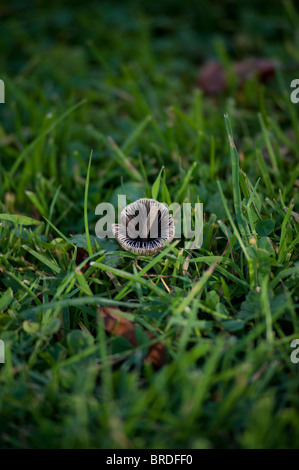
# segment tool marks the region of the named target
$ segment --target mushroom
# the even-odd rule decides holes
[[[165,205],[153,199],[142,198],[125,207],[121,213],[119,223],[113,225],[113,232],[120,245],[127,251],[132,251],[141,255],[153,255],[162,250],[165,246],[165,242],[170,242],[173,240],[175,231],[173,217],[169,213]]]

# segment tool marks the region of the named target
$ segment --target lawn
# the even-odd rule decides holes
[[[57,2],[4,0],[0,7],[0,77],[5,85],[5,103],[0,105],[0,339],[5,344],[5,362],[0,365],[0,448],[87,448],[136,449],[299,448],[299,382],[295,340],[299,338],[299,226],[299,105],[291,101],[291,80],[299,78],[299,13],[292,2],[181,1]],[[186,248],[184,236],[167,244],[160,253],[150,257],[123,250],[115,239],[96,238],[97,205],[107,201],[117,207],[117,195],[126,194],[128,203],[144,197],[167,203],[203,203],[203,246],[195,249]]]

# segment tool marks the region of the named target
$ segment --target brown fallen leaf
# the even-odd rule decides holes
[[[167,354],[166,347],[160,342],[158,342],[150,346],[148,353],[144,359],[145,362],[149,362],[157,369],[167,363]],[[148,332],[146,333],[149,335],[150,339],[154,339],[155,337],[152,333]]]
[[[116,336],[122,336],[125,338],[135,347],[138,345],[134,329],[136,325],[131,321],[116,313],[122,311],[117,307],[105,307],[101,309],[100,308],[99,313],[103,318],[104,322],[105,331],[110,334]]]
[[[134,347],[138,346],[135,330],[136,323],[133,322],[116,313],[122,311],[117,307],[104,307],[98,309],[98,312],[104,320],[104,327],[106,332],[114,336],[122,336],[128,340]],[[166,347],[160,342],[158,341],[150,346],[147,354],[144,359],[145,362],[149,362],[157,369],[166,364],[167,360]],[[147,331],[150,340],[153,340],[156,336],[152,333]]]
[[[272,59],[262,58],[248,58],[250,59],[245,59],[234,64],[234,69],[240,83],[244,83],[250,79],[255,76],[259,76],[264,81],[268,79],[274,75],[275,71],[276,63]]]
[[[87,259],[89,255],[86,249],[85,249],[81,247],[77,247],[76,258],[76,267],[78,267],[83,261]],[[80,271],[84,274],[90,265],[90,262],[87,262],[81,269]],[[73,247],[69,253],[69,263],[73,259],[74,251]]]
[[[257,76],[264,82],[275,74],[275,66],[280,65],[271,59],[265,58],[249,58],[237,62],[232,65],[240,87],[241,86],[253,77]],[[228,84],[227,76],[225,68],[219,63],[213,60],[209,60],[200,68],[197,83],[204,93],[212,95],[223,93],[227,90]]]
[[[213,95],[221,93],[225,91],[227,87],[227,82],[224,69],[221,64],[215,61],[208,61],[200,68],[199,73],[197,85],[202,89],[204,93]]]
[[[78,247],[77,246],[76,261],[76,266],[80,265],[84,260],[88,258],[89,254],[88,253],[84,248]],[[90,263],[88,262],[81,268],[81,272],[83,273],[87,270],[90,265]]]

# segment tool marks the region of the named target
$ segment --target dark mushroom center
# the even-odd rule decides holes
[[[158,241],[161,239],[161,221],[162,219],[161,210],[159,209],[156,216],[158,219],[158,234],[156,230],[155,231],[155,236],[151,236],[151,230],[149,230],[146,237],[143,237],[139,235],[137,237],[133,238],[130,237],[127,230],[127,237],[134,242],[141,242],[145,243],[149,242]],[[139,211],[140,210],[136,209],[135,214],[127,214],[126,225],[139,215]],[[135,226],[133,222],[133,226],[137,232],[142,231],[142,227],[140,227],[140,222],[138,219]],[[150,209],[151,208],[146,206],[147,212],[147,218],[149,217]],[[157,223],[154,218],[152,222],[153,222]]]

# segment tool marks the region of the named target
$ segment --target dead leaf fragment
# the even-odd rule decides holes
[[[122,311],[117,307],[103,307],[98,310],[98,312],[104,320],[104,327],[106,332],[112,335],[124,336],[134,347],[138,346],[135,330],[136,323],[135,323],[117,313]],[[160,342],[158,341],[150,346],[147,354],[144,359],[144,362],[149,362],[157,369],[167,363],[167,358],[166,347]],[[152,341],[156,336],[152,333],[147,331],[147,334]]]
[[[163,365],[167,363],[167,355],[165,346],[160,342],[158,342],[149,347],[149,351],[147,355],[144,360],[146,362],[150,362],[154,367],[158,369],[159,368]],[[152,333],[148,333],[150,339],[154,339],[155,336]]]
[[[211,94],[212,95],[221,93],[225,91],[227,87],[227,83],[224,69],[221,64],[215,61],[207,61],[201,68],[199,72],[198,82],[198,86],[207,94]]]
[[[89,257],[89,255],[87,251],[83,248],[79,247],[77,247],[76,262],[76,266],[80,265],[83,261]],[[89,266],[89,262],[88,262],[81,268],[81,272],[84,274],[86,270],[87,270]]]
[[[104,326],[106,332],[112,335],[117,335],[122,336],[128,340],[132,345],[136,347],[138,345],[137,342],[134,329],[135,326],[134,323],[120,315],[116,313],[122,311],[117,307],[104,307],[98,312],[104,320]]]
[[[272,59],[262,58],[250,58],[234,63],[234,69],[236,74],[241,84],[246,82],[254,76],[259,76],[262,80],[266,80],[271,77],[275,74],[275,63]]]
[[[249,58],[233,63],[233,69],[238,81],[239,87],[255,76],[259,77],[264,82],[275,74],[275,67],[280,65],[271,59],[265,58]],[[227,90],[228,82],[226,71],[224,67],[218,62],[213,60],[209,60],[203,64],[199,71],[198,80],[197,84],[202,89],[204,93],[212,95],[223,93]]]

